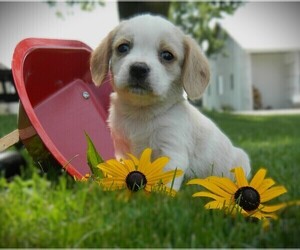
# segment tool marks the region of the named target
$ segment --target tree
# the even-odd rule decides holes
[[[150,13],[164,16],[168,18],[168,13],[170,2],[155,2],[141,1],[137,2],[131,1],[132,2],[122,1],[118,1],[118,9],[119,15],[121,20],[126,19],[138,14],[143,13]],[[90,0],[80,1],[68,0],[64,3],[70,7],[76,6],[80,6],[81,10],[86,11],[92,11],[99,6],[105,6],[105,0]],[[48,5],[52,7],[57,5],[57,0],[51,0],[47,1]],[[64,14],[59,9],[56,13],[57,17],[63,18]]]
[[[193,36],[198,42],[200,46],[205,53],[209,57],[214,54],[222,52],[226,38],[226,32],[214,21],[217,19],[222,19],[226,13],[227,14],[232,15],[235,11],[243,2],[227,1],[212,1],[210,2],[172,2],[169,13],[169,18],[177,25],[181,27],[183,31]]]
[[[128,2],[120,0],[118,2],[118,7],[119,15],[121,20],[129,18],[137,14],[144,13],[150,13],[164,16],[170,19],[172,22],[181,27],[184,32],[194,37],[198,42],[202,49],[208,57],[223,51],[224,46],[227,35],[225,31],[214,21],[217,19],[222,19],[225,14],[232,15],[235,11],[243,2],[229,1],[217,1],[197,2],[193,1],[189,2],[179,2],[175,1],[169,2],[160,2],[156,1],[150,2],[146,1]],[[93,11],[96,7],[105,5],[105,0],[89,0],[81,1],[67,0],[66,4],[71,7],[78,4],[83,11]],[[52,0],[47,2],[51,6],[55,6],[57,2]],[[64,17],[63,13],[57,11],[57,16]]]
[[[104,6],[105,3],[104,0],[96,0],[80,1],[68,0],[64,3],[71,8],[72,7],[76,5],[80,5],[79,6],[82,11],[93,11],[96,7],[100,6]],[[49,0],[45,2],[51,7],[57,6],[56,5],[58,1],[54,0]],[[63,19],[65,14],[60,11],[62,10],[58,10],[57,9],[56,14],[58,17]],[[69,12],[68,14],[70,14]]]

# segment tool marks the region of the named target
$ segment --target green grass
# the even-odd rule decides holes
[[[3,136],[17,128],[17,117],[14,115],[0,115],[0,138],[4,137]]]
[[[174,199],[157,194],[153,194],[149,196],[139,193],[126,201],[122,192],[103,192],[95,184],[74,183],[71,178],[65,175],[60,176],[57,181],[51,181],[44,176],[39,176],[31,165],[31,178],[19,177],[8,183],[4,178],[0,179],[0,247],[71,247],[83,248],[96,247],[118,247],[122,248],[143,247],[149,248],[164,247],[173,248],[234,247],[250,247],[254,248],[267,247],[300,247],[299,239],[300,231],[300,218],[299,207],[289,207],[280,214],[280,219],[271,223],[269,230],[265,231],[260,222],[251,222],[239,217],[235,219],[226,216],[220,211],[206,211],[203,206],[207,200],[190,197],[199,187],[185,186]],[[244,148],[250,155],[254,172],[262,166],[267,168],[269,176],[287,187],[288,193],[282,196],[279,200],[284,201],[300,198],[300,190],[298,185],[300,161],[300,116],[260,117],[234,116],[229,114],[207,113],[231,139],[235,144]],[[14,116],[0,116],[0,134],[4,135],[16,126]]]

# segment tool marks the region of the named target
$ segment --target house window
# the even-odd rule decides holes
[[[230,74],[230,89],[233,90],[234,90],[234,74]]]
[[[223,95],[224,93],[224,85],[223,76],[219,75],[221,76],[218,76],[218,80],[217,84],[218,88],[218,93],[219,95]]]

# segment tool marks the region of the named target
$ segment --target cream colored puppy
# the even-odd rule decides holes
[[[94,51],[91,58],[91,71],[93,79],[96,85],[101,85],[110,69],[112,76],[112,84],[115,92],[111,94],[111,101],[110,112],[108,120],[114,143],[117,158],[124,158],[128,152],[138,156],[145,148],[149,147],[153,149],[153,157],[166,156],[170,157],[170,161],[164,170],[182,169],[187,177],[205,177],[211,175],[230,176],[230,169],[237,166],[242,166],[247,174],[250,172],[249,158],[244,151],[233,146],[231,142],[217,127],[214,123],[203,115],[183,98],[183,89],[191,99],[199,98],[208,84],[210,75],[208,62],[201,52],[196,42],[167,20],[157,16],[141,15],[123,22],[113,30],[109,34]],[[176,179],[174,187],[177,191],[180,187],[183,177]]]

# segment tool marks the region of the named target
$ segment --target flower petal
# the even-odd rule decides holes
[[[187,184],[189,184],[187,185],[194,184],[200,185],[204,187],[215,194],[225,198],[228,199],[230,199],[232,195],[231,194],[224,191],[224,190],[220,188],[215,184],[205,179],[192,179],[194,180],[190,180]]]
[[[145,169],[147,169],[151,163],[151,159],[152,149],[148,148],[147,148],[142,152],[138,166],[138,169],[137,170],[143,173],[145,172]]]
[[[231,170],[234,172],[237,183],[238,188],[246,186],[248,186],[248,182],[245,176],[245,175],[244,171],[242,167],[238,167]]]
[[[257,189],[262,183],[265,177],[267,171],[265,170],[267,169],[262,168],[261,169],[260,168],[252,179],[250,183],[250,186],[254,188],[255,189]]]
[[[266,218],[278,219],[278,216],[274,213],[262,213],[262,215]]]
[[[127,176],[128,172],[124,166],[124,165],[119,162],[120,161],[114,160],[108,160],[107,162],[99,164],[98,167],[99,168],[105,173],[114,177],[123,177],[125,178]]]
[[[265,178],[267,179],[264,179],[262,183],[257,189],[257,191],[261,194],[262,194],[276,183],[275,182],[274,180],[270,178]]]
[[[124,166],[127,168],[128,172],[128,173],[136,170],[135,163],[130,159],[125,159],[127,160],[123,160]]]
[[[146,184],[146,187],[145,185],[144,190],[148,192],[152,192],[153,190],[152,191],[152,186],[148,184]]]
[[[219,201],[212,201],[207,203],[204,207],[207,209],[223,209],[227,206],[226,205],[225,201],[221,201],[217,200]]]
[[[173,170],[162,173],[158,175],[152,176],[146,176],[148,183],[154,185],[161,182],[164,184],[166,184],[170,182],[175,178],[180,176],[183,175],[183,171],[178,169],[174,170]]]
[[[205,178],[208,180],[212,182],[221,188],[225,191],[229,193],[234,194],[237,190],[238,189],[237,187],[229,178],[223,177],[209,176],[211,177]]]
[[[160,157],[156,159],[151,165],[148,169],[145,169],[145,174],[148,175],[154,175],[159,173],[162,172],[165,166],[169,161],[169,158],[167,157]]]
[[[262,205],[258,208],[263,212],[268,213],[271,213],[286,207],[287,206],[289,205],[286,203],[279,203],[281,204],[273,205]]]
[[[266,202],[283,194],[287,192],[286,188],[283,186],[276,186],[278,187],[274,187],[269,189],[262,194],[261,195],[261,203],[262,203]]]
[[[253,211],[255,212],[249,213],[248,212],[247,217],[254,217],[260,220],[263,218],[262,213],[258,210]]]
[[[222,201],[224,201],[224,198],[215,194],[209,192],[203,191],[195,193],[191,196],[196,197],[206,197],[211,198],[215,200]]]
[[[122,189],[126,187],[126,182],[125,184],[124,179],[120,178],[102,178],[98,183],[103,187],[109,190],[113,190]]]
[[[135,171],[136,170],[139,164],[139,160],[133,155],[128,153],[127,155],[129,156],[134,163],[135,167]]]
[[[104,184],[110,183],[121,184],[126,184],[123,178],[102,178],[104,179],[100,179],[99,183]]]
[[[249,217],[254,217],[260,220],[267,218],[271,218],[276,219],[279,217],[276,214],[272,213],[264,213],[259,210],[257,210],[253,213],[249,214]]]
[[[200,182],[197,181],[201,180],[205,180],[203,179],[192,179],[190,180],[185,184],[190,185],[202,185],[198,183]]]

